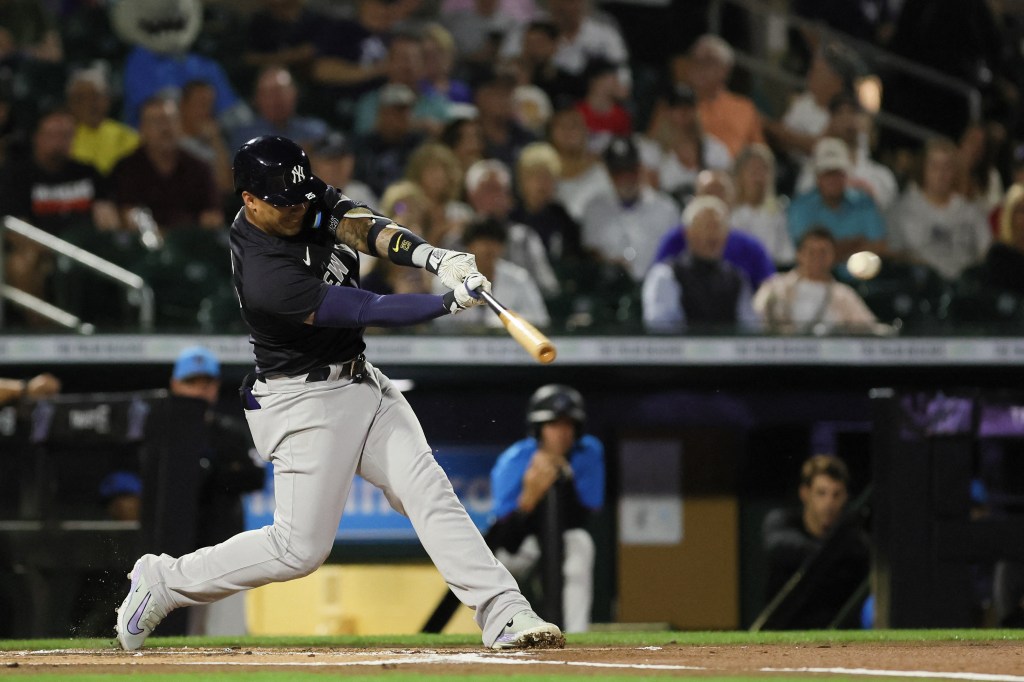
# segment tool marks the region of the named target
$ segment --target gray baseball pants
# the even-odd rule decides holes
[[[475,611],[475,620],[482,630],[484,645],[491,646],[513,614],[530,607],[510,573],[495,559],[452,489],[445,473],[437,464],[413,410],[401,394],[382,373],[367,362],[364,382],[356,383],[333,366],[329,380],[305,384],[304,377],[267,379],[255,383],[252,393],[262,409],[245,411],[258,453],[274,464],[275,510],[273,525],[239,534],[222,543],[179,557],[147,555],[139,560],[159,602],[166,609],[208,603],[243,590],[305,576],[316,570],[329,555],[355,473],[382,490],[392,507],[409,518],[424,548],[455,595]]]

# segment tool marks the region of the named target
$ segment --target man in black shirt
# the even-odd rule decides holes
[[[394,509],[408,516],[426,550],[458,597],[475,610],[486,647],[564,647],[561,630],[537,617],[508,572],[495,560],[437,464],[410,405],[388,379],[364,358],[363,327],[411,325],[480,304],[478,289],[490,289],[470,254],[434,248],[416,235],[345,197],[312,174],[307,156],[293,141],[278,137],[260,137],[243,144],[234,160],[234,179],[244,203],[231,228],[230,241],[234,284],[254,349],[257,371],[241,388],[245,411],[258,453],[275,465],[275,524],[175,559],[166,555],[140,557],[132,571],[130,592],[118,610],[116,636],[124,650],[138,649],[160,621],[174,608],[211,602],[245,589],[306,576],[318,568],[329,554],[355,473],[381,489]],[[399,265],[426,268],[453,290],[442,296],[426,294],[375,295],[358,289],[358,252],[387,258]]]
[[[828,627],[868,575],[869,553],[866,538],[856,529],[831,543],[827,543],[840,521],[848,499],[848,470],[844,462],[833,455],[818,454],[808,459],[802,466],[799,493],[802,506],[800,510],[775,509],[765,518],[762,535],[767,558],[766,600],[771,601],[799,569],[808,569],[810,560],[822,552],[833,552],[828,562],[818,562],[818,566],[828,570],[810,570],[803,576],[806,583],[801,608],[797,609],[784,627],[788,629],[816,629]]]

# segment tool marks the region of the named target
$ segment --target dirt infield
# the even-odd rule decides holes
[[[70,650],[0,652],[0,677],[30,677],[40,674],[137,674],[179,672],[301,669],[369,674],[396,671],[456,677],[471,674],[508,675],[520,673],[581,676],[620,675],[710,676],[727,675],[779,677],[828,674],[835,676],[916,677],[1013,682],[1024,682],[1024,649],[1019,642],[981,641],[960,643],[703,646],[680,645],[615,647],[572,646],[560,651],[492,652],[481,648],[407,649],[313,648],[305,649],[234,648],[154,648],[132,653],[115,650]]]

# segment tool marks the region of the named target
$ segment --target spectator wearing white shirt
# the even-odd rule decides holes
[[[612,139],[604,154],[604,161],[614,188],[614,193],[598,195],[587,204],[582,223],[582,235],[584,247],[603,260],[623,266],[637,283],[643,280],[664,233],[678,224],[679,206],[666,194],[643,184],[638,149],[630,138],[621,137]]]
[[[588,133],[582,113],[572,106],[554,111],[549,127],[549,141],[559,155],[561,171],[557,192],[557,198],[576,221],[582,221],[587,204],[595,197],[613,195],[612,182],[604,165],[588,146]]]
[[[601,57],[619,65],[620,78],[627,88],[631,88],[631,74],[628,66],[629,54],[621,34],[612,22],[599,19],[592,15],[589,0],[548,0],[548,17],[559,30],[559,45],[553,60],[554,65],[572,75],[582,76],[591,58]],[[500,56],[505,59],[516,59],[522,50],[524,27],[520,26],[507,34],[500,50]]]
[[[893,252],[912,261],[926,263],[947,280],[955,280],[964,269],[981,261],[989,248],[992,238],[986,215],[977,203],[969,201],[957,191],[958,153],[956,145],[948,139],[936,138],[926,144],[921,185],[913,184],[905,191],[890,216],[890,245]]]
[[[732,228],[753,236],[765,247],[776,265],[789,265],[795,260],[795,249],[787,228],[786,207],[789,201],[775,194],[775,157],[767,145],[755,143],[744,148],[736,159],[734,171],[736,192],[731,217]]]
[[[851,287],[834,279],[832,272],[836,259],[836,240],[827,229],[819,226],[810,229],[802,236],[796,254],[797,263],[794,269],[774,275],[762,284],[753,298],[753,308],[764,320],[768,331],[782,334],[843,331],[865,331],[873,329],[877,321],[862,299]]]
[[[465,184],[467,200],[477,218],[492,218],[502,224],[507,234],[503,251],[503,258],[529,271],[546,296],[554,296],[560,294],[560,285],[552,267],[543,241],[535,231],[526,225],[510,220],[509,216],[514,206],[514,196],[512,192],[512,177],[509,169],[500,161],[493,159],[484,159],[473,164],[466,173]],[[464,247],[463,237],[460,241]]]

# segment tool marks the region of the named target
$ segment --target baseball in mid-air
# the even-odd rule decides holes
[[[873,278],[879,273],[881,266],[881,260],[879,256],[873,252],[869,251],[860,251],[852,254],[847,261],[847,268],[852,275],[859,279],[865,280]]]

